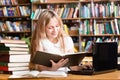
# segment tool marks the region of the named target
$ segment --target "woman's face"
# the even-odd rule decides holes
[[[58,37],[58,35],[60,28],[58,20],[54,17],[52,18],[51,19],[49,23],[45,28],[46,34],[49,39],[53,39]]]

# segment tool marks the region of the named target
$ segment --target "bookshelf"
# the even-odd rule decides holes
[[[31,34],[31,26],[30,22],[31,24],[30,14],[31,8],[31,4],[29,0],[22,1],[20,0],[1,0],[0,3],[0,38],[17,39],[21,39],[23,37],[29,37]]]
[[[75,46],[78,50],[79,51],[85,51],[85,47],[86,47],[88,41],[94,41],[92,42],[101,41],[108,41],[106,40],[114,41],[118,41],[119,43],[120,33],[120,8],[119,10],[120,6],[119,4],[120,2],[119,0],[46,0],[33,0],[31,4],[32,4],[32,17],[31,15],[32,21],[32,30],[34,30],[35,24],[37,20],[36,16],[34,15],[37,13],[37,9],[41,10],[48,9],[53,9],[58,12],[59,15],[62,19],[64,24],[67,25],[68,31],[68,33],[72,38],[75,44]],[[72,17],[68,17],[69,12],[71,10],[73,9]],[[65,16],[63,16],[65,9],[68,10]],[[63,8],[64,10],[62,10]]]
[[[119,31],[120,25],[119,26],[120,22],[120,15],[119,11],[120,6],[119,5],[120,1],[118,0],[86,0],[88,1],[84,0],[81,0],[80,3],[80,26],[79,30],[80,40],[80,44],[84,44],[85,45],[81,45],[79,49],[82,51],[84,51],[87,43],[89,41],[98,42],[96,41],[100,42],[103,41],[101,42],[108,41],[115,41],[119,42],[120,35]],[[86,13],[87,11],[87,15]]]
[[[78,12],[79,5],[79,1],[77,0],[66,0],[68,1],[64,0],[55,0],[57,1],[53,0],[46,0],[48,1],[43,0],[39,0],[37,1],[33,0],[31,4],[32,4],[32,12],[31,16],[32,20],[32,29],[33,31],[36,24],[36,20],[37,22],[38,16],[39,16],[41,11],[45,9],[51,9],[55,10],[62,19],[63,20],[63,24],[65,25],[68,30],[68,35],[69,33],[72,38],[75,44],[76,51],[77,50],[79,49],[79,44],[78,46],[79,42],[78,32],[79,22],[79,15],[78,17],[79,10]],[[76,9],[76,14],[75,12]],[[74,13],[74,17],[73,15]]]

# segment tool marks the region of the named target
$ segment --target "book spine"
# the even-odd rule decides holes
[[[9,71],[8,68],[9,67],[4,66],[0,66],[0,72],[1,70],[4,71]]]
[[[9,56],[5,56],[1,55],[0,58],[0,62],[9,62]]]
[[[9,51],[11,49],[8,47],[0,46],[0,51]]]
[[[5,55],[0,55],[0,62],[29,62],[30,60],[30,54],[21,54],[17,55],[19,54],[13,55],[14,54],[10,55],[12,54],[8,55],[9,54]],[[25,59],[22,59],[23,58]]]
[[[13,72],[11,71],[5,71],[1,70],[0,73],[1,74],[13,74]]]
[[[8,66],[8,63],[4,62],[0,62],[0,66]]]

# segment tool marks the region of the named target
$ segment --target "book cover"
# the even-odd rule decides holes
[[[39,8],[35,10],[35,13],[33,19],[37,19],[38,14],[40,13],[40,9]]]
[[[114,19],[114,22],[115,26],[114,26],[116,30],[116,33],[119,34],[120,34],[119,30],[118,26],[119,28],[117,19]]]
[[[67,25],[68,24],[64,24],[63,26],[64,30],[66,33],[67,34],[69,35],[69,29]]]
[[[50,67],[51,65],[50,59],[51,60],[55,61],[53,62],[58,62],[60,59],[65,58],[63,59],[68,58],[69,60],[69,62],[65,65],[63,66],[72,66],[79,65],[83,58],[86,56],[87,52],[82,52],[66,54],[58,55],[60,54],[56,55],[58,54],[49,53],[40,51],[37,51],[36,54],[32,60],[32,63],[39,64]]]
[[[16,9],[18,16],[21,16],[20,9],[19,11],[19,6],[16,6]]]
[[[79,7],[76,7],[74,11],[72,16],[73,18],[77,18],[78,17]]]
[[[86,44],[85,49],[86,52],[91,52],[92,50],[92,46],[93,42],[92,41],[88,41]]]
[[[70,8],[69,14],[68,14],[67,18],[72,18],[73,12],[74,12],[74,8]]]
[[[12,22],[11,21],[7,21],[5,22],[7,27],[9,28],[7,29],[11,32],[14,31],[13,27],[12,26]]]
[[[60,11],[59,15],[61,18],[64,11],[65,7],[61,7],[60,9],[59,7]]]

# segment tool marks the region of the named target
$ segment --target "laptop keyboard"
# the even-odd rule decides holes
[[[89,75],[93,74],[94,70],[92,69],[82,69],[84,70],[76,71],[69,71],[68,73],[72,74],[85,75]]]

